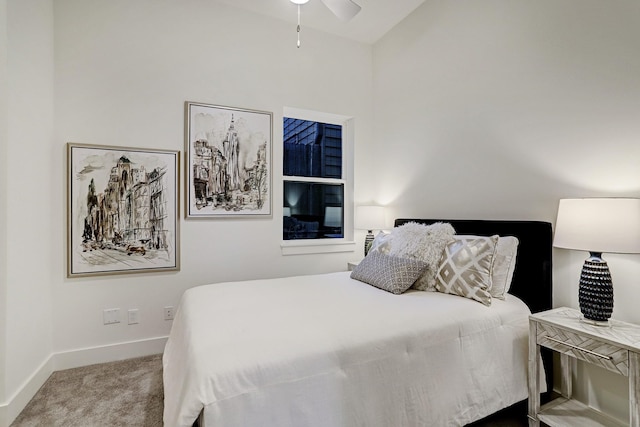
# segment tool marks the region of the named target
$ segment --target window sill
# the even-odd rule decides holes
[[[342,240],[342,239],[334,241],[334,239],[328,240],[309,240],[283,241],[281,244],[282,255],[288,256],[289,255],[317,254],[326,253],[330,253],[351,252],[355,251],[356,241]]]

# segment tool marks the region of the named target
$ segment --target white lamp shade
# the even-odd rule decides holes
[[[583,199],[560,199],[554,237],[554,246],[560,248],[579,250],[602,253],[640,253],[640,199],[628,198],[587,198]]]
[[[356,206],[355,225],[356,229],[373,230],[377,230],[384,229],[386,224],[385,209],[381,206]]]
[[[326,207],[325,210],[324,225],[328,227],[342,227],[342,207]]]

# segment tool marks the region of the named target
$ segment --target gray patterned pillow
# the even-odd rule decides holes
[[[494,256],[499,236],[495,235],[491,237],[471,236],[455,236],[453,241],[446,246],[441,263],[436,276],[436,290],[440,292],[462,296],[478,301],[488,306],[491,305],[491,297],[492,275],[494,263]]]
[[[353,270],[350,277],[394,294],[401,294],[411,287],[411,286],[427,267],[426,263],[420,260],[390,256],[381,252],[375,251],[369,253]]]

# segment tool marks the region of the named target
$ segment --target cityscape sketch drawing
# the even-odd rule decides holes
[[[187,103],[187,115],[188,189],[187,216],[195,217],[241,215],[271,215],[270,163],[271,143],[271,113],[192,103]]]
[[[177,269],[176,219],[177,161],[178,152],[137,149],[129,149],[69,144],[70,232],[69,254],[70,260],[70,275],[81,274],[145,271],[161,269]]]

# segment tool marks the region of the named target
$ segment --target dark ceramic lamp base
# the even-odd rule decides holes
[[[580,310],[586,322],[601,326],[609,326],[608,321],[612,314],[613,310],[613,289],[611,275],[606,261],[602,260],[601,253],[592,252],[589,257],[585,262],[581,274],[579,285],[579,304]]]
[[[365,238],[364,247],[364,254],[366,257],[371,247],[374,240],[374,235],[372,234],[372,230],[368,230],[368,233]]]

